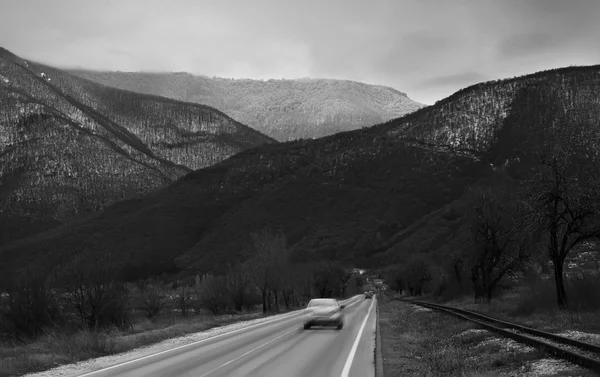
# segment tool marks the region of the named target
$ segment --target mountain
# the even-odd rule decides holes
[[[388,87],[343,80],[319,79],[277,80],[263,80],[212,78],[182,73],[97,72],[92,71],[72,70],[72,74],[113,87],[203,104],[217,108],[237,120],[280,141],[286,141],[304,138],[317,138],[384,122],[404,115],[425,106],[408,98],[406,94]]]
[[[232,119],[218,110],[203,105],[193,104],[111,88],[101,85],[44,65],[26,61],[6,50],[0,48],[0,229],[0,245],[64,223],[75,217],[83,216],[116,202],[141,196],[163,186],[192,171],[211,165],[245,149],[276,141]]]
[[[137,200],[118,203],[84,221],[48,232],[0,250],[2,277],[34,260],[49,266],[60,266],[75,258],[91,261],[111,249],[123,273],[130,279],[165,273],[191,273],[222,270],[227,262],[248,257],[252,251],[249,233],[268,225],[283,229],[296,260],[336,259],[351,264],[366,266],[397,261],[405,250],[436,252],[451,251],[456,234],[465,224],[465,197],[469,186],[492,184],[504,169],[512,180],[531,172],[533,147],[551,144],[557,138],[574,141],[584,153],[597,153],[597,121],[600,117],[600,66],[561,69],[469,87],[433,105],[392,121],[369,128],[342,133],[315,140],[304,140],[268,145],[242,152],[212,166],[189,173],[164,189]]]

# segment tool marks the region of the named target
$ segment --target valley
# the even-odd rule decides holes
[[[0,286],[4,292],[1,333],[6,341],[39,342],[48,327],[60,332],[70,326],[98,343],[102,338],[119,339],[142,332],[139,323],[159,332],[154,341],[189,332],[165,329],[180,325],[192,332],[207,326],[196,324],[194,315],[215,318],[224,313],[264,316],[304,307],[311,296],[347,298],[362,292],[367,282],[352,269],[358,267],[383,280],[397,294],[453,303],[469,300],[489,309],[501,297],[508,317],[571,308],[584,319],[598,311],[593,295],[598,287],[595,241],[600,231],[595,219],[600,212],[600,180],[597,176],[600,66],[567,67],[469,86],[429,106],[423,107],[391,89],[346,82],[317,80],[246,82],[196,77],[185,74],[145,74],[69,71],[29,62],[2,49],[0,56],[1,203]],[[363,88],[356,96],[366,99],[346,113],[337,90],[348,91],[348,86]],[[317,106],[306,99],[291,105],[277,101],[311,86]],[[103,349],[66,357],[62,350],[53,356],[74,361],[117,351]],[[272,101],[274,108],[259,107],[256,121],[244,117],[254,105]],[[252,101],[231,100],[245,92],[258,94]],[[117,336],[88,329],[116,328]],[[508,308],[508,292],[522,292]],[[542,297],[532,308],[525,295]],[[340,101],[332,104],[322,101],[323,95]],[[556,207],[548,206],[547,197],[556,198]],[[28,362],[13,367],[17,370],[30,368]],[[332,116],[321,123],[324,110]],[[144,316],[132,318],[135,309]],[[205,86],[207,93],[193,91]],[[586,244],[586,255],[578,252]]]

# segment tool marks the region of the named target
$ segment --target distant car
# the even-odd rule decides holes
[[[346,305],[340,305],[336,299],[324,298],[320,298],[318,299],[312,299],[308,304],[305,310],[307,317],[304,324],[304,329],[309,329],[313,326],[335,326],[336,330],[342,330],[344,323],[344,315],[342,312]]]
[[[364,294],[365,299],[372,299],[372,298],[374,294],[374,292],[370,291],[366,291]]]

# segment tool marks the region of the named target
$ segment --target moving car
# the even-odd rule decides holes
[[[365,299],[372,299],[373,295],[373,292],[371,291],[366,291],[364,294]]]
[[[346,305],[340,305],[336,299],[327,298],[311,299],[305,310],[307,317],[304,324],[304,329],[310,329],[311,326],[335,326],[337,330],[342,330],[344,323],[344,315],[342,312]]]

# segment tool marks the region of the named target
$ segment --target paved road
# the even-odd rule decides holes
[[[326,377],[330,376],[343,377],[374,377],[374,352],[376,315],[375,300],[365,300],[361,296],[348,300],[345,310],[345,327],[341,330],[315,328],[308,330],[302,330],[303,315],[299,314],[258,325],[230,334],[207,339],[185,347],[82,375],[88,377],[151,377],[155,376],[190,377],[255,377]]]

